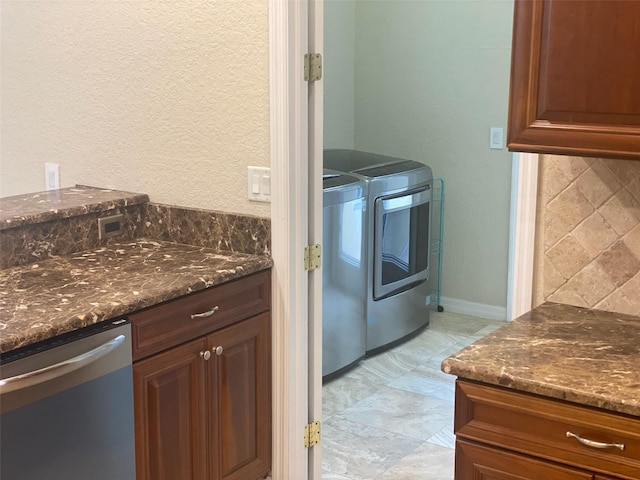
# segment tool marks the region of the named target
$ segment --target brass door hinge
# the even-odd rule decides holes
[[[320,442],[320,421],[316,421],[305,425],[304,434],[304,444],[305,448],[309,448],[316,445]]]
[[[309,270],[307,271],[318,269],[322,266],[321,249],[321,245],[316,244],[305,247],[304,256],[304,264],[305,270]]]
[[[316,81],[322,79],[322,55],[317,53],[311,53],[309,54],[305,54],[304,59],[304,77],[305,81]]]

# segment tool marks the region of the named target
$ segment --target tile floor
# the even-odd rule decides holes
[[[441,372],[440,364],[443,359],[505,323],[446,312],[432,312],[430,326],[419,335],[393,349],[362,361],[352,370],[323,386],[323,480],[452,480],[454,453],[453,416],[454,377]]]

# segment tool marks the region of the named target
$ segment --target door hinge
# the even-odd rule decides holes
[[[305,425],[304,432],[304,444],[305,448],[309,448],[320,443],[320,421],[316,421]]]
[[[304,59],[304,77],[305,81],[316,81],[322,79],[322,55],[317,53],[311,53],[309,54],[305,54]]]
[[[304,264],[305,270],[311,271],[320,268],[322,264],[321,253],[321,245],[316,244],[305,247],[304,256]]]

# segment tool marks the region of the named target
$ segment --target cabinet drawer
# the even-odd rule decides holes
[[[133,361],[137,360],[239,321],[270,309],[270,271],[265,271],[226,283],[161,304],[129,315],[132,327]],[[191,318],[195,314],[199,314],[215,310],[211,316]]]
[[[481,479],[520,480],[592,480],[592,474],[587,472],[532,458],[527,456],[514,454],[500,449],[491,448],[459,440],[456,442],[455,465],[455,480]]]
[[[456,385],[456,413],[454,428],[457,437],[475,440],[484,443],[605,474],[611,474],[624,479],[637,480],[640,476],[640,420],[629,416],[580,406],[529,394],[512,391],[498,387],[486,386],[459,380]],[[594,442],[624,444],[624,450],[612,447],[602,449],[584,445],[575,438],[567,437],[567,431]]]

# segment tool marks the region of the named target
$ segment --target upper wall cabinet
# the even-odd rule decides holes
[[[640,160],[640,0],[515,0],[508,134],[508,148],[513,151],[619,158]]]

